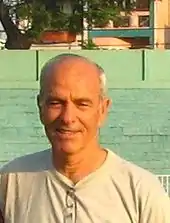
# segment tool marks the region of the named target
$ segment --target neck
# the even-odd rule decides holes
[[[74,183],[76,183],[92,172],[99,168],[102,165],[106,158],[107,152],[98,146],[97,145],[95,146],[90,146],[86,148],[82,149],[82,150],[75,154],[64,154],[60,151],[56,150],[54,151],[53,149],[53,162],[56,169],[59,172],[68,178]]]

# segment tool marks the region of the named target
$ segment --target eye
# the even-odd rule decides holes
[[[49,106],[57,106],[61,105],[61,102],[57,101],[48,101],[47,104]]]
[[[77,99],[79,100],[75,100],[75,104],[80,108],[84,109],[90,107],[92,107],[92,102],[90,100],[84,99],[86,100],[82,99]]]
[[[61,103],[57,101],[53,101],[51,102],[50,103],[50,104],[55,105],[57,105]]]
[[[88,106],[88,104],[86,103],[80,103],[80,106]]]
[[[78,106],[78,107],[82,108],[86,108],[89,107],[89,104],[85,102],[82,102],[77,104]]]

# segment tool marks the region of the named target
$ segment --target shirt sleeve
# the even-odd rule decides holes
[[[144,182],[146,183],[146,184],[140,187],[140,191],[139,212],[139,223],[170,223],[170,199],[161,185],[158,179],[156,177],[152,179]]]

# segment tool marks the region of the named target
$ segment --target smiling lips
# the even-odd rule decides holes
[[[58,130],[57,128],[56,132],[59,137],[63,139],[70,139],[75,137],[75,136],[78,132],[79,131],[71,130],[66,130],[60,129]]]

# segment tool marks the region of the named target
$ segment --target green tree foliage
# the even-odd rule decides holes
[[[0,0],[0,20],[7,34],[7,44],[8,48],[29,48],[33,39],[38,39],[42,32],[46,30],[66,30],[70,32],[74,32],[79,33],[84,29],[83,24],[83,17],[89,23],[89,27],[97,26],[102,27],[106,25],[110,20],[115,21],[121,20],[120,11],[124,10],[128,13],[133,6],[130,2],[130,0],[126,0],[126,5],[123,0],[70,0],[72,7],[72,13],[64,13],[61,7],[58,6],[65,0],[18,0],[14,1],[10,0],[5,0],[7,1]],[[23,21],[21,20],[26,20],[28,24],[23,31],[19,30],[17,25],[19,21]]]

